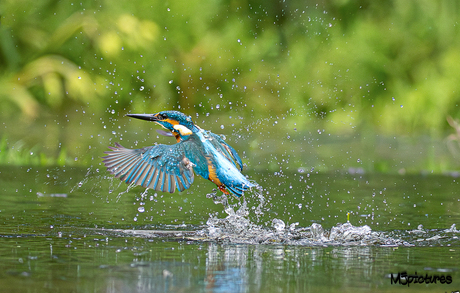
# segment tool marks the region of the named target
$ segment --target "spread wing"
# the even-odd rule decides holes
[[[220,136],[210,132],[206,133],[211,136],[216,142],[212,141],[213,144],[216,148],[218,150],[231,162],[241,171],[242,171],[243,167],[242,161],[241,160],[235,149],[234,149],[223,140]]]
[[[190,187],[194,179],[193,164],[185,155],[182,143],[171,145],[160,145],[142,148],[143,149],[127,149],[117,143],[115,147],[108,147],[113,151],[107,151],[103,161],[109,172],[129,184],[133,183],[140,186],[158,191],[173,193],[177,189],[182,191]]]

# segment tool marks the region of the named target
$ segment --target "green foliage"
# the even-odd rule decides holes
[[[343,135],[369,131],[386,135],[425,134],[442,137],[449,126],[445,117],[460,118],[460,84],[455,80],[460,74],[460,40],[459,36],[460,4],[452,1],[368,1],[274,1],[159,1],[153,0],[119,1],[115,4],[100,0],[74,2],[58,1],[0,1],[0,115],[4,118],[16,118],[18,111],[32,123],[42,116],[63,117],[77,108],[104,121],[113,121],[128,111],[145,112],[175,108],[190,114],[219,113],[220,117],[239,116],[255,120],[265,117],[285,117],[303,129],[322,128],[324,132]],[[67,144],[60,147],[52,146],[56,164],[69,163],[68,155],[74,157],[74,148],[79,138],[66,132]],[[26,160],[28,149],[24,147],[23,153],[8,151],[9,160]],[[48,154],[28,159],[40,164],[50,164]],[[376,162],[376,169],[387,170],[387,162]]]
[[[46,1],[39,4],[29,0],[31,6],[8,0],[2,4],[2,76],[2,98],[12,100],[27,116],[37,115],[39,105],[58,110],[68,98],[90,105],[96,111],[103,111],[109,106],[119,111],[131,104],[133,108],[170,107],[177,104],[186,109],[200,104],[205,112],[217,104],[227,105],[230,101],[243,112],[256,112],[257,116],[269,112],[282,113],[291,108],[306,109],[341,129],[343,124],[370,125],[387,132],[403,124],[402,131],[429,129],[435,131],[446,127],[445,115],[459,116],[456,74],[460,73],[457,36],[458,5],[448,2],[393,1],[389,3],[363,2],[358,7],[355,2],[341,1],[331,2],[324,7],[308,6],[302,1],[292,1],[289,5],[273,2],[244,1],[218,4],[213,1],[177,1],[167,5],[161,1],[122,1],[117,5],[107,5],[101,1],[74,4]],[[108,96],[118,99],[117,105]],[[24,6],[33,8],[20,12]]]
[[[30,148],[26,147],[23,141],[17,141],[11,145],[6,136],[3,136],[0,141],[0,165],[33,166],[60,166],[69,165],[73,165],[72,161],[66,156],[66,152],[65,148],[61,149],[56,159],[47,155],[37,146]]]
[[[364,127],[387,133],[429,132],[433,134],[447,128],[446,116],[460,117],[457,77],[460,73],[458,26],[460,4],[450,1],[335,1],[318,4],[301,1],[280,2],[276,1],[172,1],[119,1],[115,6],[99,0],[76,2],[28,1],[3,1],[0,7],[2,14],[0,34],[0,99],[17,106],[27,116],[34,117],[45,111],[63,111],[71,102],[85,105],[93,112],[124,111],[130,108],[140,111],[178,107],[187,112],[205,113],[218,104],[222,106],[221,111],[233,111],[259,116],[284,113],[290,109],[297,109],[327,124],[332,131],[347,132]]]

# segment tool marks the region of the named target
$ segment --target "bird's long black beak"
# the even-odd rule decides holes
[[[154,117],[155,114],[126,114],[126,116],[138,119],[150,121],[158,121],[158,119],[155,115]]]

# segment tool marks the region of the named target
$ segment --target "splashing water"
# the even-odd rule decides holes
[[[320,224],[315,223],[308,227],[297,227],[299,223],[294,223],[288,226],[280,219],[276,218],[272,220],[272,227],[265,227],[255,224],[248,219],[249,212],[245,201],[242,205],[236,212],[232,207],[227,207],[225,210],[227,217],[220,219],[214,216],[209,218],[204,229],[196,232],[196,236],[201,240],[238,244],[275,244],[298,245],[311,246],[334,245],[357,245],[410,246],[408,242],[386,236],[383,232],[375,232],[367,225],[356,227],[349,223],[338,224],[326,232]]]
[[[455,235],[459,233],[454,223],[449,229],[424,229],[422,225],[412,230],[395,230],[386,232],[374,231],[367,225],[359,226],[354,226],[350,223],[339,223],[329,229],[325,229],[321,224],[315,223],[307,227],[300,226],[298,222],[289,224],[279,218],[278,213],[272,211],[269,193],[259,185],[234,204],[229,204],[230,198],[216,190],[205,197],[213,199],[215,204],[222,204],[225,217],[217,217],[218,213],[210,213],[205,225],[188,225],[189,231],[184,231],[184,225],[172,225],[164,230],[125,230],[111,229],[112,232],[120,233],[135,234],[142,237],[159,237],[183,239],[194,241],[240,244],[278,244],[308,246],[367,246],[371,245],[384,246],[421,246],[439,243],[449,243],[459,238]],[[97,196],[102,191],[97,188],[97,182],[104,181],[108,182],[109,194],[116,191],[118,201],[122,195],[127,193],[133,186],[124,186],[122,181],[115,180],[110,176],[99,175],[98,171],[90,168],[87,173],[70,192],[89,192]],[[140,215],[145,215],[149,212],[144,206],[149,190],[143,190],[136,198],[137,203],[134,222],[137,222]],[[264,196],[264,191],[268,196],[268,201]],[[165,224],[156,227],[166,227]]]

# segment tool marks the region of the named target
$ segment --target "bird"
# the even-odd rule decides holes
[[[239,198],[249,189],[258,186],[256,182],[251,182],[241,173],[243,166],[241,159],[234,148],[227,144],[222,137],[199,127],[192,120],[191,116],[186,115],[178,111],[169,110],[151,114],[125,114],[129,117],[154,122],[162,126],[166,131],[157,131],[162,134],[175,137],[177,143],[172,145],[159,144],[138,149],[128,149],[116,142],[115,147],[109,146],[110,151],[103,152],[107,155],[102,158],[107,170],[116,177],[128,184],[132,184],[159,191],[173,193],[177,190],[182,191],[189,188],[193,182],[195,173],[217,185],[218,189],[226,195],[232,194]]]

